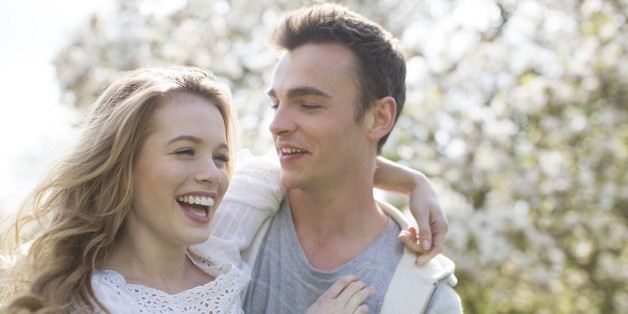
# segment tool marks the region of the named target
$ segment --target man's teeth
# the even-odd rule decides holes
[[[304,153],[307,151],[301,149],[295,148],[281,148],[281,153],[285,155],[286,154]]]
[[[209,206],[210,207],[214,205],[214,199],[210,197],[185,195],[187,196],[180,196],[176,199],[180,202],[195,205]]]

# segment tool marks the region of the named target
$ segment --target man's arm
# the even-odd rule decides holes
[[[389,191],[399,192],[409,196],[409,205],[411,212],[418,224],[419,230],[418,238],[413,227],[401,231],[400,238],[408,248],[420,254],[417,259],[417,265],[423,265],[442,251],[446,234],[448,229],[448,223],[435,190],[425,175],[420,172],[378,156],[374,182],[376,187]]]

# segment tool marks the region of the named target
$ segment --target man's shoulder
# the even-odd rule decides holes
[[[414,253],[404,248],[403,258],[407,260],[401,260],[398,267],[404,267],[411,271],[417,272],[424,275],[428,278],[439,280],[443,279],[449,274],[453,274],[455,267],[455,265],[453,261],[447,257],[441,254],[437,255],[424,266],[420,267],[415,266],[414,261],[416,257]],[[402,230],[412,225],[416,225],[412,218],[405,215],[391,204],[381,201],[377,201],[380,207]]]
[[[261,225],[256,231],[254,236],[248,248],[242,251],[242,255],[244,262],[253,267],[258,255],[261,248],[265,240],[270,227],[274,220],[279,219],[281,213],[289,209],[286,198],[284,197],[279,206],[279,207],[273,214],[268,216]],[[280,227],[283,224],[279,224]]]
[[[405,253],[411,261],[411,263],[406,263],[407,271],[415,272],[424,278],[427,282],[437,282],[447,280],[448,285],[455,286],[457,283],[457,278],[454,276],[455,266],[454,262],[445,255],[439,254],[433,257],[428,263],[423,266],[419,267],[415,265],[416,255],[409,251]],[[399,267],[403,267],[400,262]]]
[[[399,263],[391,281],[382,306],[382,313],[405,313],[412,309],[421,309],[420,313],[424,313],[428,308],[441,307],[441,302],[433,299],[437,289],[443,289],[442,285],[450,288],[456,285],[457,281],[454,272],[455,265],[450,259],[441,254],[437,255],[425,265],[421,267],[415,266],[416,255],[404,248],[404,253]],[[448,289],[455,294],[453,289]]]
[[[456,292],[450,285],[441,282],[437,285],[433,294],[424,312],[425,314],[440,313],[463,313],[462,307],[461,300],[459,296]]]
[[[432,300],[432,298],[438,286],[447,286],[450,288],[456,285],[457,280],[454,274],[455,266],[454,262],[446,256],[440,254],[431,259],[427,264],[421,267],[415,265],[416,255],[404,247],[404,251],[396,269],[385,297],[381,313],[404,313],[411,309],[421,309],[421,313],[427,310],[429,303],[429,308],[436,306],[440,306],[440,302]],[[415,225],[411,218],[406,216],[393,206],[384,202],[378,202],[381,209],[398,224],[402,230],[411,225]],[[455,291],[444,289],[452,292],[456,296]]]

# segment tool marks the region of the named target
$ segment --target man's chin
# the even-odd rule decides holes
[[[287,172],[282,171],[281,177],[280,182],[281,180],[281,185],[286,189],[294,189],[299,187],[299,181],[294,174]]]

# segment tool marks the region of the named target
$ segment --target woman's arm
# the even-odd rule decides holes
[[[418,238],[414,227],[402,231],[400,238],[408,248],[420,254],[416,261],[419,266],[426,263],[433,257],[442,251],[446,234],[448,229],[448,223],[435,190],[425,175],[420,172],[393,162],[382,157],[378,157],[374,181],[376,187],[389,191],[399,192],[409,196],[409,206],[412,214],[416,220],[419,228]]]
[[[238,266],[242,263],[240,252],[249,247],[257,232],[265,220],[275,214],[278,209],[285,194],[285,190],[280,185],[280,167],[278,161],[272,155],[254,156],[247,151],[241,151],[238,155],[234,172],[231,178],[229,187],[218,208],[212,217],[210,238],[202,244],[190,246],[192,252],[204,258],[212,257],[223,262],[231,262]]]
[[[212,236],[205,246],[220,239],[220,244],[232,259],[239,260],[239,251],[248,247],[259,226],[278,209],[285,192],[281,187],[279,181],[280,166],[269,157],[257,157],[248,156],[239,159],[237,166],[229,188],[218,210],[214,215],[212,225]],[[409,207],[419,226],[419,237],[413,227],[402,231],[400,240],[410,249],[420,254],[417,259],[417,264],[421,265],[426,263],[433,257],[442,251],[448,224],[435,191],[428,179],[420,172],[379,157],[375,174],[375,186],[384,190],[403,193],[409,196]],[[192,246],[193,251],[202,256],[205,250],[204,245]],[[214,254],[218,253],[215,245],[212,245]]]

